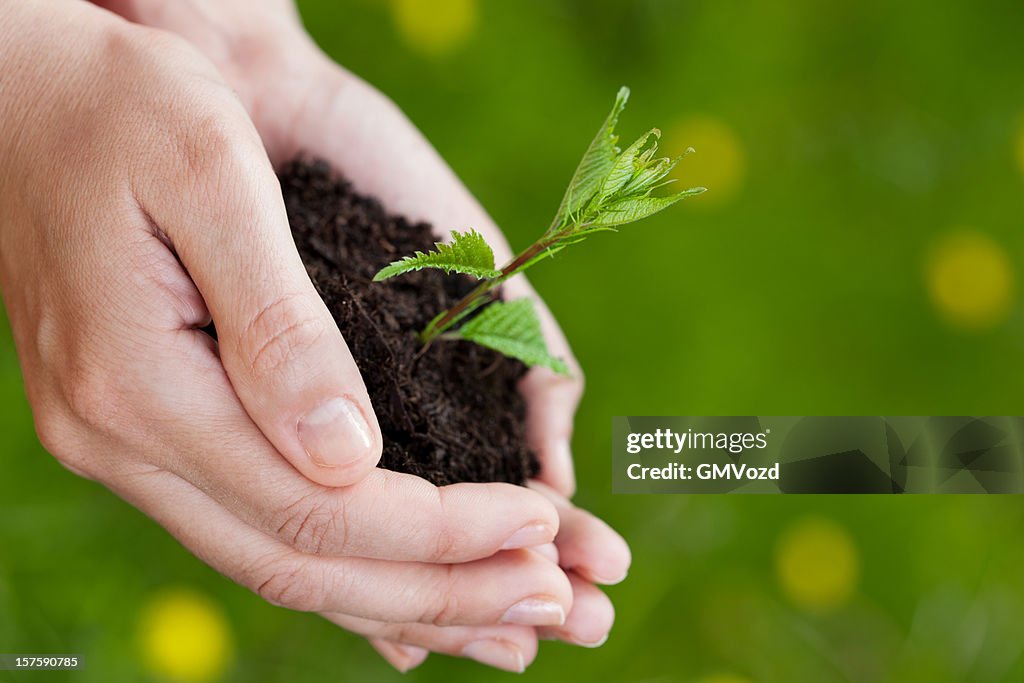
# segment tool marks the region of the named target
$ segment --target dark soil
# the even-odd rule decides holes
[[[296,161],[281,170],[280,179],[294,239],[311,278],[339,326],[363,376],[384,437],[382,468],[418,475],[438,485],[460,482],[502,481],[520,484],[537,472],[537,461],[525,444],[525,405],[516,385],[526,370],[523,364],[488,349],[463,341],[435,341],[423,356],[416,335],[434,315],[454,303],[473,286],[473,281],[463,276],[448,276],[439,271],[420,271],[379,283],[371,282],[375,272],[392,261],[418,250],[428,251],[437,239],[429,224],[408,222],[405,218],[388,214],[376,199],[356,194],[348,183],[320,162]]]

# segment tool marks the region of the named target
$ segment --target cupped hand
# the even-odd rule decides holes
[[[388,97],[333,62],[319,50],[302,28],[292,0],[93,0],[132,21],[169,31],[186,38],[214,62],[249,111],[273,163],[280,165],[303,153],[326,159],[362,192],[379,198],[390,211],[430,223],[440,230],[473,228],[483,233],[494,249],[498,262],[507,262],[513,255],[500,229],[425,138]],[[583,374],[553,316],[522,275],[504,285],[510,297],[527,296],[534,298],[550,351],[568,362],[572,376],[558,375],[545,368],[533,368],[520,386],[528,401],[528,435],[541,463],[540,480],[567,497],[573,495],[575,483],[570,445],[574,416],[583,388]]]
[[[272,161],[283,164],[302,152],[327,159],[363,192],[378,197],[391,210],[445,229],[473,227],[483,232],[501,260],[512,254],[499,229],[427,141],[388,98],[323,55],[303,31],[290,0],[231,1],[189,0],[167,3],[150,0],[98,0],[101,4],[133,21],[171,31],[188,39],[215,63],[249,111]],[[582,389],[582,373],[554,319],[522,275],[506,285],[510,295],[535,297],[551,351],[571,363],[572,377],[566,378],[539,367],[530,371],[521,386],[529,405],[528,425],[532,445],[541,460],[540,481],[533,486],[557,507],[562,525],[554,546],[538,548],[535,553],[557,560],[566,571],[575,597],[565,625],[535,629],[502,626],[459,628],[368,620],[327,611],[327,618],[368,637],[381,654],[402,671],[421,663],[429,651],[465,655],[505,669],[520,670],[536,653],[536,636],[559,638],[576,644],[597,645],[606,638],[615,614],[610,602],[594,584],[615,583],[624,577],[630,562],[628,545],[603,522],[567,502],[575,487],[569,442],[574,414]]]
[[[280,190],[259,135],[244,107],[211,63],[180,37],[136,25],[78,0],[27,0],[0,4],[0,64],[0,281],[39,435],[45,446],[69,469],[101,482],[157,520],[204,561],[274,603],[373,624],[416,624],[427,630],[481,628],[528,651],[535,626],[571,628],[575,586],[566,573],[542,554],[524,548],[549,545],[559,528],[558,507],[540,492],[503,484],[469,484],[437,488],[416,477],[376,469],[382,441],[363,386],[344,341],[307,277],[291,239]],[[219,342],[201,330],[213,319]]]

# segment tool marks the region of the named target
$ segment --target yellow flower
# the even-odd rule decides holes
[[[928,258],[925,275],[927,288],[933,304],[938,311],[951,325],[969,330],[988,330],[1004,321],[1012,306],[1014,295],[1014,272],[1008,256],[1003,248],[991,238],[983,233],[971,230],[959,230],[943,237],[932,248]]]
[[[777,576],[784,594],[797,606],[812,612],[828,612],[840,607],[847,602],[855,590],[859,576],[859,559],[855,545],[845,530],[833,521],[819,518],[808,518],[795,524],[783,534],[776,548],[776,566]]]
[[[410,46],[422,53],[435,57],[449,54],[461,46],[472,33],[477,23],[477,7],[476,0],[392,0],[391,4],[392,16],[401,35]]]
[[[189,589],[180,588],[163,591],[155,596],[144,609],[140,622],[139,633],[143,659],[147,669],[158,677],[184,683],[204,683],[216,680],[223,675],[232,657],[233,646],[229,624],[219,607],[204,595]]]
[[[666,151],[673,156],[683,154],[689,146],[696,152],[685,157],[671,175],[678,179],[680,187],[701,186],[708,188],[706,193],[687,202],[693,205],[716,205],[726,203],[738,194],[745,179],[747,162],[743,144],[731,126],[718,118],[700,115],[680,121],[665,130],[663,138]]]

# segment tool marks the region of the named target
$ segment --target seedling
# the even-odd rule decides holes
[[[536,241],[500,269],[496,269],[493,250],[476,230],[461,232],[453,231],[451,243],[435,243],[435,249],[427,253],[419,252],[392,263],[378,272],[373,280],[380,281],[408,272],[431,268],[468,275],[481,281],[472,291],[450,308],[437,314],[418,336],[426,346],[438,338],[468,340],[520,360],[529,366],[540,365],[568,375],[566,362],[549,354],[532,300],[525,298],[504,302],[497,299],[498,287],[508,279],[569,246],[580,242],[599,231],[615,231],[616,227],[637,221],[656,213],[684,198],[702,193],[705,188],[697,187],[664,196],[653,196],[652,191],[672,183],[665,178],[682,158],[655,158],[661,131],[655,128],[646,133],[623,151],[616,146],[618,139],[614,129],[630,94],[625,86],[618,91],[614,107],[581,160],[551,225]]]

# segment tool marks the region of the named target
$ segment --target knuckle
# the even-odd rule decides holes
[[[67,469],[79,476],[95,480],[101,476],[104,463],[102,457],[97,458],[95,449],[90,447],[88,440],[82,431],[79,423],[63,404],[56,391],[51,387],[39,388],[37,381],[26,384],[30,401],[34,426],[37,437],[43,449]]]
[[[436,537],[429,560],[433,563],[440,563],[450,559],[457,546],[457,541],[455,533],[448,522],[445,521],[440,524],[436,530]]]
[[[161,49],[169,47],[181,40],[172,34],[146,27],[140,24],[120,22],[109,22],[103,29],[103,45],[108,55],[121,58],[122,61],[133,60],[151,60],[159,53]]]
[[[36,434],[43,448],[62,464],[84,472],[89,469],[88,465],[81,456],[73,422],[64,411],[51,407],[43,407],[34,409],[33,417]]]
[[[144,117],[153,133],[159,133],[160,151],[172,153],[179,162],[179,174],[194,187],[209,193],[218,192],[247,175],[237,171],[254,163],[263,148],[236,94],[225,83],[213,65],[188,41],[172,33],[132,24],[118,24],[105,30],[103,68],[107,70],[107,88],[137,119]]]
[[[388,635],[391,640],[401,643],[415,644],[423,641],[423,637],[422,626],[418,624],[403,623],[394,626],[389,629],[390,633]]]
[[[458,535],[450,520],[450,516],[446,510],[446,498],[444,489],[435,487],[437,513],[435,527],[432,531],[434,542],[428,560],[433,563],[439,563],[444,562],[450,558],[458,545]]]
[[[34,351],[37,362],[25,365],[25,388],[31,407],[35,432],[42,447],[63,465],[79,474],[89,477],[97,465],[86,456],[88,436],[109,430],[114,415],[122,409],[117,399],[123,385],[115,386],[110,378],[101,372],[95,355],[88,363],[82,360],[87,354],[79,339],[66,336],[52,313],[44,312],[38,322]]]
[[[239,339],[241,357],[247,360],[249,373],[257,380],[274,375],[281,367],[314,347],[327,331],[324,318],[305,295],[288,295],[277,299],[262,308],[243,329]]]
[[[102,51],[105,57],[104,61],[109,64],[133,64],[141,60],[152,60],[153,38],[150,30],[135,24],[119,22],[110,22],[104,26],[100,36]]]
[[[137,23],[111,21],[101,28],[100,41],[103,58],[102,63],[108,65],[108,69],[118,69],[120,73],[141,75],[150,78],[176,80],[185,69],[209,74],[214,72],[212,66],[189,41],[172,32],[160,30]]]
[[[187,193],[219,197],[225,204],[234,198],[224,189],[236,186],[258,157],[258,136],[236,95],[225,83],[211,62],[186,40],[171,33],[124,22],[111,23],[100,34],[100,53],[96,60],[93,78],[106,106],[95,114],[97,128],[105,134],[95,142],[109,146],[113,139],[124,146],[121,150],[142,194],[154,193],[171,185]]]
[[[320,494],[308,496],[287,507],[277,530],[278,537],[300,552],[313,555],[320,555],[330,551],[342,553],[347,544],[347,526],[344,502],[339,497]]]
[[[320,609],[326,592],[311,562],[294,559],[286,559],[273,562],[264,570],[262,579],[256,588],[256,593],[270,604],[298,611],[316,611]]]
[[[66,374],[62,387],[65,401],[71,414],[88,427],[96,431],[107,432],[115,426],[126,423],[131,404],[127,397],[130,388],[124,380],[123,372],[107,372],[91,365],[72,369]]]
[[[424,596],[422,603],[427,606],[419,621],[439,626],[450,626],[456,624],[460,611],[460,603],[456,588],[457,579],[455,569],[456,565],[442,565],[435,582],[429,584],[424,590],[429,591],[430,595]]]
[[[186,40],[172,33],[128,22],[112,21],[101,28],[98,38],[99,52],[97,67],[104,76],[108,90],[145,84],[147,90],[143,91],[134,86],[130,93],[120,92],[121,97],[136,106],[150,100],[143,93],[181,94],[184,73],[209,75],[213,73],[212,67],[196,48]],[[157,104],[154,100],[151,113],[158,112]],[[164,99],[163,103],[165,110],[167,103]]]
[[[45,450],[60,459],[60,453],[64,450],[68,431],[68,421],[56,411],[51,409],[37,409],[33,415],[35,429],[38,439]]]
[[[250,140],[241,132],[245,129],[227,109],[199,105],[188,112],[176,129],[175,141],[183,172],[187,174],[188,182],[198,190],[207,194],[216,193],[230,205],[233,196],[222,191],[246,179],[246,173],[234,173],[235,167],[248,167],[246,159],[250,146]]]

